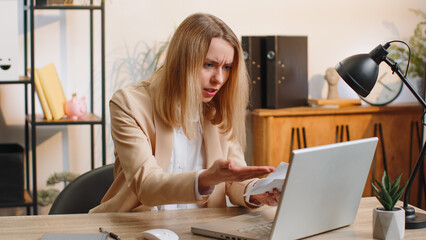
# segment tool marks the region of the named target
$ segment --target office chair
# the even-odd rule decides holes
[[[113,181],[113,172],[114,164],[109,164],[89,171],[78,177],[66,186],[60,193],[54,202],[49,212],[49,215],[56,214],[64,214],[87,213],[92,208],[98,205]]]

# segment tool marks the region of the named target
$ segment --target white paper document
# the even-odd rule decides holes
[[[260,194],[267,192],[272,192],[273,189],[276,188],[281,191],[287,172],[288,166],[289,164],[285,162],[281,162],[274,172],[270,173],[267,177],[258,181],[249,191],[244,194],[244,196]]]

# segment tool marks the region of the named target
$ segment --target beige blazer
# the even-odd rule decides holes
[[[168,125],[155,113],[147,84],[143,82],[139,82],[117,91],[110,101],[111,125],[111,132],[115,147],[115,154],[114,181],[99,205],[89,212],[121,212],[149,210],[154,206],[168,204],[195,203],[195,181],[196,171],[181,173],[168,173],[167,170],[171,157],[173,141],[173,129]],[[221,134],[216,126],[206,121],[203,127],[203,140],[205,145],[206,161],[206,167],[211,166],[214,161],[221,158],[233,160],[239,165],[245,166],[244,154],[239,144],[227,140],[225,136]],[[226,207],[226,194],[233,204],[249,207],[245,201],[243,195],[246,187],[250,180],[242,182],[231,182],[218,184],[205,202],[205,207]]]

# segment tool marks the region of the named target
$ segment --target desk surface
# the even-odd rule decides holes
[[[62,215],[17,216],[9,217],[0,217],[0,239],[12,239],[39,240],[44,233],[48,232],[71,233],[94,233],[98,232],[98,228],[102,227],[119,235],[123,240],[128,239],[136,239],[143,240],[141,232],[148,229],[157,228],[167,228],[176,232],[182,240],[189,239],[208,239],[201,236],[193,235],[190,229],[192,224],[206,222],[240,214],[246,213],[250,210],[242,208],[220,208],[212,209],[204,208],[202,209],[180,210],[161,211],[157,212],[119,213],[82,214]],[[354,224],[343,228],[309,238],[310,239],[372,239],[372,209],[380,205],[374,197],[363,198]],[[418,230],[406,230],[405,235],[405,239],[425,239],[426,233],[426,229]]]

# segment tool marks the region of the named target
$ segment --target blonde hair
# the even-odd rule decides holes
[[[187,17],[178,27],[169,43],[167,54],[162,65],[151,78],[151,88],[153,93],[154,107],[161,118],[172,127],[176,128],[181,127],[189,139],[193,138],[197,129],[196,121],[200,115],[201,121],[209,121],[213,124],[218,125],[221,132],[228,135],[230,140],[237,140],[244,149],[246,140],[245,135],[245,118],[249,87],[248,76],[243,57],[242,50],[239,40],[230,28],[220,19],[211,15],[198,13]],[[201,82],[198,74],[203,66],[212,38],[220,38],[230,43],[234,49],[234,58],[231,73],[228,79],[213,99],[207,103],[202,102]]]

